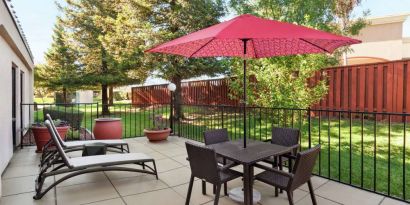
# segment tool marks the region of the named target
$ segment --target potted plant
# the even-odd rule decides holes
[[[165,119],[161,116],[163,115],[156,115],[155,117],[154,115],[153,121],[154,127],[150,129],[144,129],[144,133],[150,141],[157,141],[166,140],[169,135],[170,135],[171,131],[171,129],[167,127],[166,126]]]
[[[44,123],[33,123],[31,127],[32,132],[36,143],[37,148],[36,152],[41,154],[44,145],[51,139],[51,136],[47,128]],[[66,136],[66,135],[70,127],[65,121],[58,120],[54,120],[54,123],[60,136],[64,141]]]

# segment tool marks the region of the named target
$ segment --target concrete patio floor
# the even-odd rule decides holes
[[[34,192],[34,181],[38,170],[39,154],[34,153],[35,147],[26,147],[15,152],[14,156],[2,177],[2,187],[3,195],[0,201],[0,205],[29,205],[33,204],[50,205],[56,204],[61,205],[71,204],[114,205],[132,204],[145,205],[179,205],[184,204],[187,191],[190,174],[184,143],[187,139],[175,137],[170,137],[167,141],[159,143],[150,143],[144,138],[127,139],[132,152],[143,152],[155,158],[159,173],[159,181],[150,175],[122,172],[106,172],[86,174],[65,181],[49,192],[40,200],[36,201],[32,199]],[[328,205],[341,204],[380,205],[407,204],[395,200],[318,177],[313,177],[313,184],[318,203]],[[262,193],[262,199],[260,204],[288,205],[286,194],[282,194],[278,197],[274,197],[274,191],[272,187],[256,181],[254,187]],[[207,191],[208,195],[202,195],[200,187],[201,183],[196,180],[191,199],[191,204],[198,205],[202,204],[209,205],[213,204],[212,186],[208,184]],[[312,204],[306,185],[294,192],[295,201],[297,205]],[[220,205],[233,205],[237,203],[221,194]],[[239,187],[243,181],[238,179],[228,183],[228,188]],[[72,153],[77,155],[82,153]]]

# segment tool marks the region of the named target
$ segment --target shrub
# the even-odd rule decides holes
[[[77,108],[76,107],[60,106],[54,106],[52,107],[45,107],[43,111],[44,117],[44,119],[46,119],[45,114],[50,114],[53,119],[57,119],[65,121],[69,124],[72,128],[77,130],[81,128],[82,121],[83,119],[84,113]]]

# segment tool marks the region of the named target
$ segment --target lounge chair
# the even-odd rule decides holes
[[[154,175],[158,178],[155,160],[143,153],[128,153],[118,154],[100,155],[80,157],[71,158],[67,156],[49,120],[46,120],[45,124],[50,132],[51,138],[56,148],[57,153],[48,158],[47,161],[40,166],[40,171],[35,183],[35,188],[36,194],[33,198],[37,200],[42,198],[45,194],[60,183],[68,179],[82,174],[105,171],[124,171],[144,173]],[[46,178],[55,176],[62,174],[67,174],[62,177],[43,190],[43,186]],[[142,169],[125,167],[121,167],[120,165],[127,165],[132,164],[142,166]],[[145,164],[147,163],[152,163],[152,167]]]
[[[66,142],[61,139],[54,124],[53,120],[49,114],[46,114],[46,117],[49,121],[51,125],[54,132],[58,136],[57,138],[65,152],[80,151],[82,150],[84,145],[93,143],[105,144],[107,147],[107,151],[116,152],[122,153],[125,152],[129,153],[130,152],[128,143],[126,141],[122,140],[86,140],[70,141]],[[42,163],[48,159],[46,158],[52,157],[50,156],[56,153],[55,147],[54,149],[53,144],[53,140],[51,140],[44,146],[43,151],[43,153],[41,159],[41,163]]]

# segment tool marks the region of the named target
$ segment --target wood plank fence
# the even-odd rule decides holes
[[[369,112],[380,112],[403,113],[410,112],[410,60],[403,60],[378,63],[326,68],[319,72],[311,79],[310,83],[314,83],[316,80],[327,78],[329,87],[328,94],[326,94],[320,102],[311,107],[317,109],[345,110]],[[218,79],[216,80],[207,80],[186,82],[182,83],[182,89],[183,103],[190,104],[234,105],[238,105],[238,101],[229,99],[229,92],[228,79]],[[155,86],[135,87],[132,90],[132,99],[134,104],[165,103],[169,103],[170,99],[166,85],[153,85]]]
[[[229,94],[230,93],[228,83],[229,79],[215,79],[213,80],[205,80],[184,82],[181,84],[182,90],[182,101],[184,104],[199,105],[238,105],[238,101],[230,99]],[[158,103],[162,104],[166,103],[170,103],[170,93],[167,89],[167,84],[160,84],[162,85],[157,85],[137,87],[132,87],[132,104],[147,104]]]
[[[312,80],[313,82],[320,79],[327,78],[329,87],[328,94],[324,96],[320,102],[311,108],[318,109],[346,110],[366,112],[379,112],[402,113],[406,113],[410,112],[410,60],[403,61],[394,61],[379,63],[347,66],[328,68],[323,70],[316,75]],[[382,115],[378,115],[378,119],[382,119]],[[392,119],[396,121],[401,119]]]

